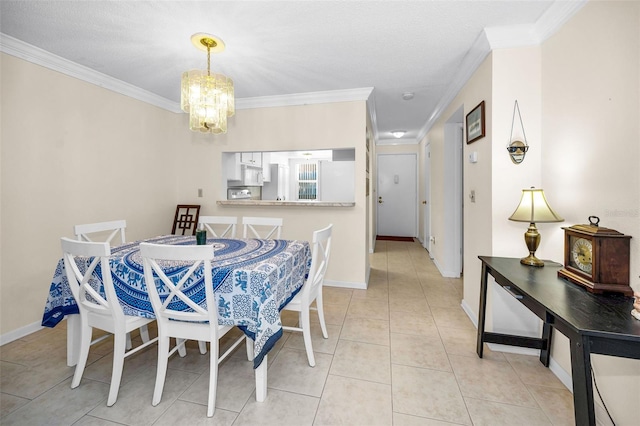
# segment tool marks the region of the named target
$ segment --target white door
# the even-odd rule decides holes
[[[377,228],[377,235],[388,236],[415,237],[417,228],[417,159],[416,154],[378,154],[377,159],[378,165],[377,169],[378,173]]]

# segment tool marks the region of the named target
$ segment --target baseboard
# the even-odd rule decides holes
[[[439,264],[436,258],[434,257],[431,258],[431,259],[436,267],[440,273],[440,274],[444,276],[442,270],[442,269]]]
[[[37,331],[41,330],[43,327],[40,322],[36,322],[12,331],[7,333],[0,336],[0,346],[11,342],[17,340],[21,338]]]
[[[569,391],[573,393],[572,378],[571,374],[564,369],[550,356],[549,368],[556,376],[565,386]],[[599,405],[595,404],[597,406]]]
[[[487,343],[487,345],[492,351],[496,352],[500,352],[517,354],[533,356],[539,357],[540,353],[540,350],[536,349],[514,346],[506,345],[491,343]]]
[[[464,298],[461,303],[461,307],[463,310],[467,315],[474,325],[476,329],[478,328],[477,319],[477,315],[470,307]]]
[[[347,288],[354,289],[358,289],[365,290],[367,289],[367,285],[366,283],[350,282],[339,281],[325,280],[323,284],[324,286],[331,287]]]
[[[365,280],[364,286],[365,284],[365,289],[368,288],[368,284],[370,279],[371,268],[370,264],[368,268],[367,268]]]

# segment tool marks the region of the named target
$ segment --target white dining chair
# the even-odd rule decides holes
[[[66,276],[70,287],[79,309],[81,329],[80,336],[80,352],[71,385],[71,389],[79,386],[85,369],[91,343],[92,332],[95,327],[113,334],[114,338],[113,363],[111,381],[107,405],[112,406],[117,400],[125,358],[154,343],[157,339],[147,340],[132,350],[126,351],[126,337],[128,333],[153,321],[152,319],[124,315],[123,311],[116,295],[109,264],[109,257],[111,253],[109,243],[103,242],[91,242],[79,241],[62,237],[61,242]],[[90,258],[91,262],[85,271],[81,271],[76,261],[77,257]],[[102,285],[104,289],[104,296],[100,294],[92,284],[99,288],[94,271],[102,275]]]
[[[162,396],[169,357],[177,351],[181,357],[186,355],[185,340],[194,340],[210,342],[210,368],[207,416],[212,417],[215,411],[218,365],[223,360],[245,339],[244,334],[220,357],[218,340],[234,327],[232,326],[221,326],[218,322],[218,309],[214,298],[211,261],[214,256],[213,245],[190,245],[184,246],[141,243],[140,248],[145,280],[158,325],[158,359],[156,380],[152,402],[153,406],[159,405]],[[200,279],[204,280],[206,307],[201,307],[182,290],[187,281]],[[176,267],[177,262],[183,263],[185,272],[178,282],[174,282],[163,272],[162,265],[172,261],[172,267]],[[169,294],[161,301],[157,286],[163,287]],[[176,338],[176,345],[170,349],[170,338]],[[175,306],[187,307],[187,311],[175,310]]]
[[[209,233],[210,236],[214,238],[236,238],[236,229],[238,221],[238,217],[220,216],[199,216],[199,227],[204,226]]]
[[[112,221],[75,225],[74,228],[74,233],[78,240],[90,242],[95,241],[88,234],[100,234],[102,237],[107,231],[112,231],[105,240],[103,237],[101,240],[109,243],[110,244],[114,237],[118,235],[120,236],[120,244],[124,244],[126,241],[125,234],[126,224],[126,220],[115,220],[117,221]]]
[[[330,255],[331,244],[332,224],[313,233],[312,246],[312,260],[308,276],[302,288],[296,295],[282,310],[287,310],[299,312],[299,320],[298,327],[287,326],[283,326],[284,330],[291,331],[302,332],[309,364],[311,367],[315,367],[315,359],[312,345],[310,323],[310,310],[317,310],[323,336],[326,340],[328,336],[325,322],[323,308],[322,288],[325,274],[327,269]],[[311,306],[314,300],[316,301],[316,307]]]
[[[243,238],[249,238],[268,239],[273,238],[277,239],[281,238],[281,232],[283,224],[283,218],[257,217],[243,217],[242,224],[243,222]]]
[[[111,221],[74,225],[74,233],[78,241],[94,242],[99,237],[105,237],[99,239],[110,244],[115,237],[119,235],[120,244],[126,244],[125,230],[127,225],[125,220],[117,220]],[[149,340],[148,328],[145,324],[140,330],[141,337],[144,343]],[[91,345],[98,343],[110,337],[109,333],[92,340]],[[131,334],[127,333],[126,348],[130,349],[132,346]],[[107,234],[110,230],[111,234]]]

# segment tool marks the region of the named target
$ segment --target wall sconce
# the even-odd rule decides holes
[[[560,222],[565,220],[552,210],[547,201],[542,189],[536,189],[532,186],[531,189],[523,189],[521,199],[519,205],[509,219],[510,220],[522,222],[529,222],[529,227],[524,235],[526,244],[530,254],[526,257],[521,259],[520,263],[530,266],[540,267],[544,267],[544,262],[535,257],[535,252],[539,245],[541,238],[535,224],[536,222],[541,223]]]
[[[519,164],[525,159],[525,155],[529,148],[526,137],[517,100],[516,100],[514,105],[514,109],[512,119],[512,123],[510,136],[509,141],[507,148],[512,161],[515,164]],[[518,114],[524,140],[524,142],[517,140],[513,140],[513,129],[515,118],[516,109]]]

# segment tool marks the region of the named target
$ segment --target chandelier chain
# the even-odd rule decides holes
[[[210,47],[211,46],[207,45],[207,75],[210,76]]]

